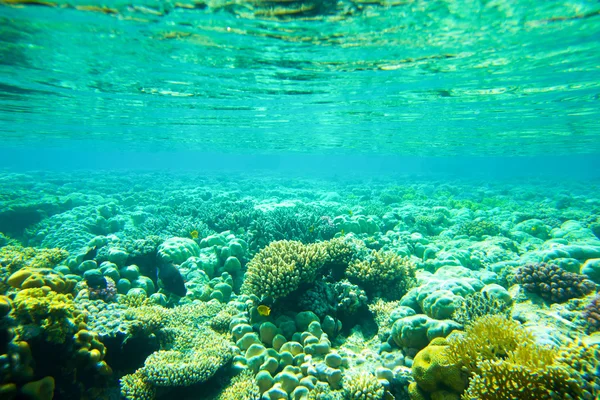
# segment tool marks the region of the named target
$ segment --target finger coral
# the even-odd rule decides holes
[[[327,255],[323,245],[319,243],[315,244],[305,245],[300,242],[283,240],[270,243],[267,247],[261,249],[248,264],[244,282],[242,286],[242,293],[255,295],[259,297],[271,296],[275,299],[284,297],[298,288],[300,284],[314,281],[318,272],[325,262]]]
[[[517,269],[514,276],[516,282],[522,284],[526,290],[537,294],[546,300],[555,303],[565,302],[570,299],[582,297],[594,290],[595,284],[583,275],[568,272],[556,265],[543,263],[541,264],[532,264],[523,266]]]
[[[351,262],[346,271],[346,275],[351,282],[361,285],[369,293],[376,297],[381,297],[390,300],[396,300],[406,293],[409,288],[413,285],[415,276],[414,267],[409,258],[396,255],[395,253],[380,250],[374,251],[364,259],[357,259]]]

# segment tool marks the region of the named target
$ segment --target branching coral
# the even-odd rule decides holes
[[[599,363],[598,358],[598,346],[589,347],[579,344],[574,344],[561,348],[542,346],[535,342],[532,335],[517,323],[502,316],[484,316],[470,326],[464,334],[449,338],[448,356],[452,363],[461,367],[471,375],[469,386],[463,396],[465,400],[485,400],[522,399],[526,400],[545,399],[596,399],[600,388],[596,383]]]
[[[485,295],[479,292],[466,296],[451,318],[463,325],[468,325],[480,317],[487,315],[501,315],[509,317],[511,313],[511,305],[503,301]]]
[[[580,399],[583,392],[580,386],[581,383],[567,366],[557,362],[557,350],[529,343],[520,346],[508,354],[506,359],[484,360],[478,364],[479,372],[472,378],[463,399],[476,400],[504,400],[521,399],[525,400],[564,399]]]
[[[521,344],[526,344],[534,342],[533,336],[516,322],[500,315],[492,315],[482,317],[477,320],[471,325],[467,326],[464,334],[460,334],[449,338],[448,342],[450,359],[453,363],[462,365],[471,374],[475,373],[479,371],[478,362],[485,360],[491,360],[505,358]]]
[[[380,297],[391,300],[400,299],[414,283],[414,266],[409,258],[399,256],[394,253],[381,250],[379,251],[374,251],[365,259],[356,259],[350,263],[346,271],[346,275],[350,281],[358,284],[364,287],[366,291],[375,297]]]
[[[246,294],[253,294],[259,297],[271,296],[275,299],[284,297],[298,288],[300,284],[314,281],[319,270],[326,260],[327,255],[322,244],[305,245],[300,242],[283,240],[271,243],[266,247],[258,252],[248,264],[245,278],[241,291]]]
[[[514,278],[518,283],[522,284],[525,289],[531,292],[536,293],[546,300],[558,303],[574,298],[582,297],[594,290],[595,284],[583,275],[567,272],[557,265],[541,263],[522,266],[515,271]]]
[[[343,385],[344,389],[345,399],[354,400],[379,400],[383,399],[385,390],[383,386],[375,376],[368,372],[364,371],[361,373],[357,372],[349,374],[345,377]]]
[[[595,332],[600,331],[600,294],[596,294],[596,296],[586,305],[583,313],[583,317],[587,323],[587,327],[590,332]]]

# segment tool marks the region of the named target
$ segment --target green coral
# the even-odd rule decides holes
[[[499,315],[482,317],[469,326],[464,334],[449,337],[449,361],[471,375],[469,385],[462,398],[466,400],[541,399],[595,399],[599,393],[597,378],[589,378],[597,374],[599,364],[598,357],[598,346],[585,346],[581,344],[571,344],[562,348],[537,345],[532,335],[516,322]]]
[[[156,396],[156,389],[140,371],[131,374],[123,376],[120,381],[121,395],[128,400],[154,400]]]
[[[506,317],[510,317],[512,310],[511,304],[508,304],[504,301],[486,295],[480,292],[475,293],[467,296],[461,302],[459,307],[453,312],[452,319],[464,325],[468,325],[479,318],[486,315],[501,315]]]
[[[343,385],[344,389],[344,398],[350,400],[382,400],[385,393],[385,389],[380,381],[372,374],[366,371],[358,372],[351,373],[345,376]]]
[[[523,344],[510,353],[506,359],[486,360],[479,363],[478,368],[480,372],[471,379],[468,390],[464,393],[463,400],[504,400],[521,399],[525,400],[566,399],[580,399],[583,392],[580,386],[580,380],[576,378],[566,365],[557,362],[557,353],[555,349],[547,348],[533,344]]]
[[[466,235],[472,237],[480,238],[484,236],[494,236],[499,235],[500,231],[499,227],[495,224],[493,222],[481,219],[475,219],[475,220],[466,222],[462,224],[458,231],[458,235]]]
[[[261,396],[259,389],[255,382],[254,376],[250,370],[246,369],[239,374],[232,378],[229,385],[220,393],[215,400],[258,400]]]
[[[193,303],[169,309],[158,306],[142,306],[128,310],[126,316],[131,322],[129,335],[157,335],[161,348],[146,358],[144,366],[129,376],[121,380],[121,394],[128,399],[134,399],[138,392],[145,396],[151,396],[158,387],[190,386],[208,380],[224,365],[230,361],[233,356],[233,348],[227,337],[210,328],[212,318],[227,307],[216,301],[205,303]]]
[[[346,275],[351,282],[358,284],[364,287],[367,292],[375,297],[381,297],[390,300],[394,300],[398,299],[407,292],[410,287],[414,284],[415,271],[413,263],[406,257],[399,256],[394,253],[380,250],[378,251],[372,251],[371,254],[364,259],[356,259],[350,263],[346,271]]]
[[[324,245],[319,243],[306,245],[300,242],[283,240],[270,243],[269,245],[258,252],[248,264],[244,282],[242,286],[242,293],[255,295],[259,297],[271,296],[275,299],[284,297],[298,288],[300,284],[314,281],[319,270],[328,258]]]

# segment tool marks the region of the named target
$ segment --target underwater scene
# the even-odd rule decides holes
[[[0,400],[479,400],[600,399],[600,2],[594,1],[469,0],[0,0]]]

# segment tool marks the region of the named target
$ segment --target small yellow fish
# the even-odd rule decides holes
[[[192,230],[194,231],[190,232],[190,237],[191,235],[192,239],[198,239],[199,235],[199,232],[196,230]]]
[[[345,230],[343,229],[342,228],[340,232],[341,236],[344,236],[345,234]]]
[[[351,210],[348,211],[349,216],[352,216],[353,215],[353,211]]]
[[[257,310],[260,316],[269,316],[271,312],[271,308],[265,305],[259,305],[257,308]]]
[[[311,225],[309,228],[309,232],[312,233],[313,233],[315,229],[314,225]]]

